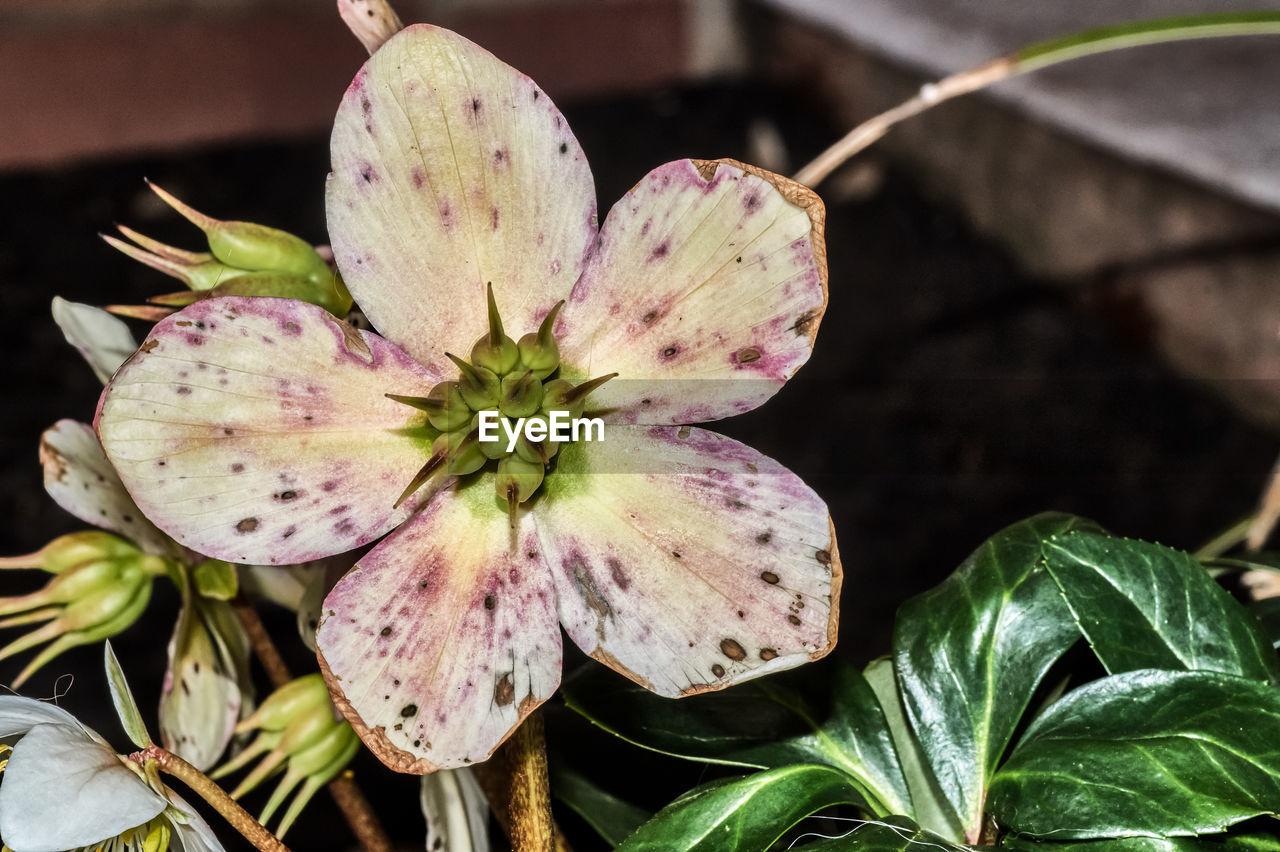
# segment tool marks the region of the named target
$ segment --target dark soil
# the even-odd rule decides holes
[[[887,651],[897,604],[945,577],[981,540],[1010,522],[1049,508],[1088,515],[1116,532],[1191,548],[1249,511],[1276,453],[1275,438],[1246,425],[1210,394],[1177,378],[1149,357],[1106,335],[1058,289],[1026,277],[998,247],[976,237],[959,216],[922,198],[913,180],[889,164],[879,190],[864,199],[829,206],[831,301],[811,363],[768,406],[715,427],[760,449],[802,475],[831,505],[846,571],[839,652],[858,663]],[[36,458],[38,434],[61,416],[90,420],[100,386],[48,318],[52,295],[93,303],[136,302],[179,285],[118,255],[94,236],[119,221],[173,244],[197,248],[196,231],[152,200],[141,179],[149,177],[213,216],[261,221],[325,242],[322,195],[328,140],[316,139],[102,163],[65,170],[0,177],[0,281],[9,308],[11,360],[0,417],[0,553],[31,552],[55,535],[82,527],[44,496]],[[600,103],[563,105],[595,169],[602,211],[656,164],[682,156],[745,156],[748,122],[765,115],[783,129],[796,165],[839,131],[798,111],[786,93],[736,87],[702,88]],[[594,774],[654,808],[700,779],[703,769],[618,746],[567,714],[552,713],[552,736],[579,765],[609,767]],[[109,711],[97,647],[67,653],[29,683],[27,695],[51,696],[59,675],[75,674],[63,703],[121,746],[125,742]],[[177,601],[159,584],[145,618],[115,643],[145,708],[154,705]],[[391,775],[366,755],[356,767],[360,780],[405,848],[422,848],[415,780]],[[323,794],[290,838],[295,849],[339,849],[345,831]],[[267,613],[299,672],[311,663],[293,637],[290,615]],[[564,817],[579,850],[596,844],[580,821]],[[28,577],[3,576],[5,594],[30,588]],[[28,656],[0,665],[6,683]]]

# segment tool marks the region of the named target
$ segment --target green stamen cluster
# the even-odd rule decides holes
[[[556,304],[535,331],[524,335],[518,342],[506,336],[490,284],[488,291],[488,331],[471,348],[469,362],[450,353],[445,354],[459,368],[459,379],[438,384],[424,398],[387,394],[390,398],[425,411],[430,425],[440,433],[433,444],[431,456],[396,502],[397,507],[440,470],[457,476],[477,472],[491,462],[496,462],[496,493],[508,503],[513,516],[517,506],[531,498],[541,485],[547,469],[562,443],[553,439],[552,416],[561,411],[569,420],[583,416],[588,394],[617,374],[610,374],[576,385],[556,375],[560,365],[559,349],[552,331],[563,301]],[[498,440],[482,440],[482,420],[497,421]],[[547,435],[546,440],[529,440],[530,433]],[[519,427],[519,437],[511,448],[509,438]]]

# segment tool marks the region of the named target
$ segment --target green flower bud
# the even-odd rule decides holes
[[[499,461],[495,485],[495,489],[499,498],[515,504],[526,502],[539,488],[544,478],[545,468],[540,462],[529,462],[514,454]]]
[[[328,690],[320,673],[312,673],[298,678],[273,692],[252,715],[240,722],[235,731],[239,733],[259,728],[269,731],[283,731],[294,718],[318,706],[329,707]]]
[[[468,424],[474,414],[462,397],[458,382],[444,382],[436,385],[427,396],[429,406],[426,410],[429,420],[434,427],[442,432],[447,432],[460,429]]]
[[[450,475],[460,476],[472,473],[482,468],[488,459],[481,450],[482,443],[478,441],[478,433],[474,430],[466,433],[458,432],[448,433],[450,452],[447,469]]]
[[[514,424],[507,418],[501,417],[497,427],[497,440],[478,441],[478,430],[477,434],[477,445],[480,452],[489,460],[500,460],[510,455],[507,449],[508,443],[507,428],[514,428]]]
[[[501,384],[497,375],[492,371],[484,367],[474,366],[447,352],[446,356],[460,369],[459,392],[466,404],[474,411],[497,408],[501,396]]]
[[[133,244],[105,234],[104,240],[128,256],[182,281],[193,293],[166,294],[152,299],[152,303],[176,308],[210,296],[247,296],[293,298],[316,304],[343,318],[354,304],[345,284],[317,249],[295,235],[255,223],[218,220],[198,212],[155,185],[149,185],[160,198],[204,232],[211,251],[192,252],[172,247],[123,226],[117,227]],[[117,306],[125,315],[140,315],[138,308]]]
[[[553,333],[553,329],[557,316],[564,304],[562,299],[551,310],[544,319],[537,332],[524,335],[517,344],[521,363],[526,369],[531,370],[537,379],[544,380],[559,367],[559,349]]]
[[[510,374],[503,378],[501,385],[502,395],[499,410],[506,416],[516,418],[529,416],[538,412],[543,398],[543,386],[540,380],[535,377],[532,371],[526,371],[523,375],[515,373]]]
[[[5,561],[5,567],[41,567],[47,562],[56,572],[43,589],[21,596],[0,599],[0,628],[44,623],[0,649],[0,660],[48,642],[11,684],[15,689],[40,668],[69,648],[110,638],[132,625],[148,604],[154,577],[168,570],[169,560],[146,555],[114,535],[95,534],[59,538],[34,555]]]
[[[471,362],[501,376],[515,369],[519,363],[519,352],[515,341],[505,335],[501,319],[497,309],[491,281],[487,290],[489,332],[476,342],[471,351]]]

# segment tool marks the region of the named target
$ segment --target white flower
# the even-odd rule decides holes
[[[142,850],[149,836],[158,849],[174,848],[187,852],[222,852],[223,848],[208,825],[188,804],[157,780],[149,783],[141,768],[119,755],[99,734],[81,724],[68,712],[48,703],[16,696],[0,696],[0,739],[10,741],[16,738],[0,781],[0,837],[11,852],[65,852],[86,847],[105,850]]]

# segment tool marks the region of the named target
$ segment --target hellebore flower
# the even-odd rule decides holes
[[[173,847],[188,852],[222,852],[223,848],[206,822],[154,774],[115,752],[105,739],[57,706],[32,699],[8,695],[0,696],[0,739],[10,743],[16,738],[0,777],[0,831],[5,847],[15,852],[63,852],[85,848],[114,852],[163,852]],[[130,695],[127,709],[116,703],[126,728],[131,727],[127,714],[137,719]],[[109,676],[115,658],[107,651]]]
[[[559,111],[531,80],[450,31],[419,24],[392,36],[360,70],[341,103],[333,134],[327,208],[335,259],[356,301],[382,336],[357,331],[315,307],[288,300],[227,298],[202,301],[161,322],[103,394],[97,425],[108,456],[145,513],[184,545],[221,559],[287,564],[359,547],[394,529],[327,594],[316,639],[321,666],[335,702],[371,750],[395,770],[422,773],[483,760],[560,683],[561,626],[590,655],[661,695],[676,697],[711,690],[821,657],[834,646],[841,570],[827,508],[818,496],[778,463],[729,438],[683,424],[727,417],[763,404],[807,359],[827,299],[821,201],[806,188],[738,162],[682,160],[656,168],[614,206],[597,234],[594,187],[585,157]],[[532,410],[540,392],[541,405],[597,412],[609,423],[604,440],[496,451],[477,460],[474,423],[482,411]],[[618,374],[602,387],[585,380]]]

